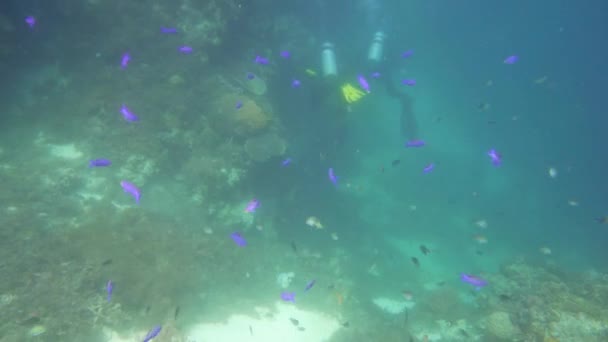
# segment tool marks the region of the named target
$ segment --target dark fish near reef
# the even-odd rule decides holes
[[[411,260],[416,267],[420,267],[420,265],[419,261],[416,257],[412,257]]]
[[[605,217],[599,217],[595,219],[595,221],[601,224],[608,224],[608,216],[603,216]]]
[[[399,165],[401,161],[398,159],[394,160],[393,160],[391,164],[394,168],[395,167]]]
[[[315,285],[316,281],[317,280],[313,280],[309,282],[306,286],[304,291],[307,292],[309,290]]]
[[[297,253],[297,247],[295,243],[295,242],[292,241],[291,243],[291,247],[294,252]]]
[[[174,319],[175,321],[178,317],[180,312],[180,306],[178,306],[175,308],[174,315]]]
[[[299,321],[298,320],[294,318],[290,318],[291,323],[295,326],[298,326],[299,325]]]
[[[420,250],[424,255],[428,255],[431,251],[424,245],[420,245]]]
[[[507,301],[511,299],[512,298],[508,295],[504,294],[500,294],[499,297],[499,299],[503,301]]]

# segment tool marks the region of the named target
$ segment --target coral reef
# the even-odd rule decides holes
[[[273,120],[273,116],[271,112],[265,110],[254,100],[246,96],[240,96],[234,93],[228,93],[220,96],[215,103],[215,109],[216,115],[212,115],[211,125],[221,134],[230,136],[235,135],[243,137],[247,137],[261,132],[265,129],[269,127]],[[236,109],[237,103],[243,104],[240,108]]]
[[[490,337],[496,339],[500,341],[513,341],[519,333],[519,331],[516,326],[514,326],[508,313],[501,311],[491,313],[485,320],[486,334]]]
[[[245,144],[245,150],[248,156],[253,160],[258,162],[262,162],[276,156],[280,156],[284,154],[286,150],[286,141],[274,133],[269,133],[248,139]]]

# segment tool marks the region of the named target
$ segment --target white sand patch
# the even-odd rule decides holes
[[[131,332],[126,334],[120,334],[117,332],[110,329],[111,328],[103,327],[103,333],[105,341],[110,342],[141,342],[146,335],[146,331],[135,332]]]
[[[412,301],[395,300],[383,297],[373,298],[373,303],[382,310],[390,314],[399,314],[403,312],[407,309],[412,309],[416,304]]]
[[[260,314],[258,318],[241,314],[234,314],[225,321],[216,323],[201,323],[193,327],[186,335],[188,341],[198,342],[213,341],[225,341],[282,342],[286,341],[293,342],[317,342],[328,341],[340,326],[337,319],[323,313],[299,309],[295,304],[276,302],[274,310],[266,308],[255,308]],[[298,320],[299,325],[295,326],[290,320],[292,318]],[[305,329],[299,331],[298,326]]]
[[[51,154],[56,157],[64,159],[77,159],[82,157],[83,153],[77,149],[73,144],[67,144],[65,145],[49,145],[51,149]]]

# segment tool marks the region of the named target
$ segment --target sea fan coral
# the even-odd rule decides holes
[[[247,99],[242,102],[242,107],[237,111],[235,113],[233,117],[235,122],[235,130],[240,134],[249,134],[257,132],[267,127],[271,120],[271,115],[267,112],[263,111],[253,100]]]
[[[211,120],[213,127],[219,132],[224,135],[235,135],[243,137],[248,137],[255,134],[258,134],[268,127],[273,120],[273,116],[271,112],[262,108],[257,102],[246,96],[233,93],[221,95],[215,103],[216,113]]]

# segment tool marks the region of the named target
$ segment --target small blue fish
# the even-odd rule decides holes
[[[514,64],[519,61],[519,57],[515,55],[511,55],[513,56],[508,56],[504,61],[503,60],[504,64]]]
[[[292,160],[291,158],[287,158],[281,162],[281,164],[284,168],[285,167],[291,164]]]
[[[414,79],[406,79],[402,80],[402,82],[403,84],[408,86],[412,86],[416,85],[416,80]]]
[[[285,51],[281,51],[280,54],[281,57],[287,59],[291,57],[291,55],[289,51],[283,50]]]
[[[307,292],[309,290],[315,285],[316,281],[317,280],[313,280],[311,281],[307,284],[305,288],[305,292]]]
[[[250,213],[254,213],[257,209],[259,207],[260,203],[257,199],[253,199],[247,203],[245,210],[245,212]]]
[[[294,79],[291,84],[291,86],[294,88],[296,88],[300,87],[301,83],[301,81],[296,79]]]
[[[143,342],[149,342],[159,334],[162,328],[160,325],[158,325],[151,329],[148,333],[144,338]]]
[[[369,84],[366,79],[362,75],[358,75],[358,80],[359,84],[363,90],[364,90],[368,93],[370,93],[370,88]]]
[[[107,297],[107,302],[110,302],[111,300],[113,289],[113,283],[110,279],[107,283],[106,287]]]
[[[32,16],[27,16],[25,19],[25,23],[31,28],[29,29],[33,29],[37,22],[36,18]]]
[[[255,63],[265,65],[269,63],[268,59],[257,55],[254,61]]]
[[[129,63],[130,63],[131,57],[129,52],[126,52],[122,55],[121,60],[121,67],[122,69],[126,69]]]
[[[178,33],[178,29],[177,28],[169,27],[160,27],[160,32],[164,34],[176,34]]]
[[[122,104],[120,111],[122,115],[125,120],[131,122],[135,122],[139,120],[138,116],[131,111],[125,104]]]
[[[235,232],[230,235],[232,239],[237,245],[241,247],[245,247],[247,244],[246,240],[244,238],[240,233],[236,232]]]
[[[235,108],[238,110],[239,109],[243,106],[243,105],[242,101],[237,101]]]
[[[255,75],[253,73],[249,72],[247,72],[246,76],[248,80],[251,80],[255,78]]]
[[[335,174],[333,168],[329,168],[328,171],[328,177],[333,184],[336,185],[337,185],[338,178]]]
[[[429,173],[433,171],[435,167],[435,164],[433,163],[428,164],[425,168],[424,166],[423,173],[425,174]]]
[[[281,295],[281,299],[284,301],[295,303],[295,292],[282,292]]]
[[[410,140],[405,143],[405,147],[408,148],[417,148],[425,146],[425,142],[422,140]]]
[[[193,52],[193,48],[191,46],[183,45],[185,46],[180,46],[177,50],[183,54],[189,54]]]
[[[112,164],[110,160],[101,158],[100,159],[96,159],[92,160],[89,161],[89,166],[90,168],[97,167],[107,167],[111,165]]]
[[[474,275],[462,273],[460,277],[460,279],[464,282],[474,286],[477,290],[479,290],[483,287],[487,286],[489,284],[488,283],[485,279],[478,277]]]
[[[139,204],[141,196],[141,193],[139,189],[134,184],[124,180],[120,182],[121,187],[123,188],[124,192],[129,194],[133,196],[134,197],[137,204]]]
[[[381,77],[381,73],[379,72],[373,72],[371,75],[371,77],[376,79]]]
[[[490,158],[493,165],[496,166],[500,166],[502,162],[502,158],[501,154],[496,151],[495,149],[491,149],[487,154]]]
[[[401,54],[401,57],[405,59],[410,57],[414,54],[414,50],[412,49],[406,51]]]

